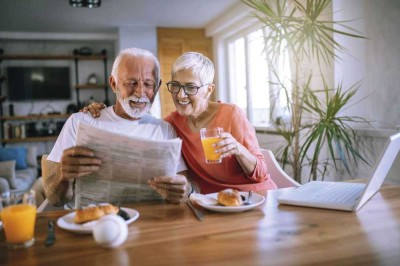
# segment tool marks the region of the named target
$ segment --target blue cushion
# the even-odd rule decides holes
[[[25,169],[27,168],[26,157],[26,149],[22,147],[18,147],[20,148],[0,148],[0,161],[6,161],[15,160],[16,162],[16,168],[17,170],[21,169]]]

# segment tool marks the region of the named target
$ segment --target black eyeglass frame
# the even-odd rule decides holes
[[[179,93],[179,92],[182,87],[186,95],[195,95],[197,94],[199,89],[204,86],[209,85],[211,84],[207,83],[209,84],[204,84],[199,86],[191,85],[181,85],[180,83],[173,81],[169,81],[171,82],[166,83],[168,91],[175,94]],[[171,91],[170,85],[173,84],[180,87],[179,88],[177,92]],[[196,91],[195,93],[188,93],[187,90],[187,86],[192,87],[193,87],[197,90]]]

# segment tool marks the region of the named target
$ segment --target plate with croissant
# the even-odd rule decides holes
[[[216,193],[206,194],[202,194],[194,193],[190,195],[190,200],[193,201],[202,207],[209,210],[219,212],[240,212],[249,210],[254,208],[260,205],[265,202],[265,197],[256,193],[252,193],[251,201],[247,205],[246,203],[248,198],[249,192],[244,192],[238,191],[234,189],[226,189]]]
[[[87,234],[91,233],[98,220],[102,217],[109,214],[115,214],[121,216],[125,221],[127,225],[137,220],[139,216],[139,212],[133,209],[121,207],[122,208],[107,203],[102,204],[92,205],[78,209],[74,212],[72,212],[61,217],[57,220],[57,224],[59,227],[72,232],[82,234]]]

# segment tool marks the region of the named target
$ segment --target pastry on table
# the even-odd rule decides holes
[[[105,204],[93,205],[95,206],[90,206],[83,208],[77,209],[75,213],[74,222],[77,224],[81,224],[99,219],[105,215],[110,214],[116,214],[120,211],[118,207],[111,204],[107,204],[103,203]]]
[[[240,196],[239,191],[238,191],[234,189],[226,189],[219,192],[218,193],[217,199],[219,204],[225,206],[241,206],[243,203],[242,197]]]

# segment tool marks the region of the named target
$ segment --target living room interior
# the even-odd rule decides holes
[[[400,89],[400,0],[72,0],[0,0],[0,7],[0,202],[0,265],[121,265],[400,265]],[[50,192],[59,190],[43,180],[56,168],[56,163],[45,159],[53,147],[60,131],[70,115],[93,101],[114,105],[116,99],[108,83],[114,59],[120,50],[130,46],[150,50],[160,60],[162,84],[150,111],[153,116],[163,119],[176,108],[166,84],[171,80],[171,66],[178,56],[187,51],[201,52],[212,60],[216,71],[214,79],[215,89],[209,100],[235,104],[239,107],[254,128],[266,168],[261,177],[276,184],[276,189],[263,189],[245,173],[251,187],[208,191],[210,184],[196,190],[196,180],[184,183],[181,175],[163,177],[170,180],[154,188],[155,170],[176,172],[176,160],[187,141],[174,140],[159,142],[120,136],[95,128],[83,135],[96,152],[113,156],[113,162],[88,176],[58,175],[53,181],[68,185],[75,200],[66,203],[54,201]],[[237,159],[233,155],[218,164],[204,164],[199,170],[225,168],[220,174],[226,187],[243,184],[233,180],[225,161]],[[327,205],[330,192],[324,185],[340,185],[332,206]],[[217,199],[229,192],[235,195],[235,205],[226,206]],[[82,157],[73,152],[69,162],[82,163]],[[194,90],[179,86],[183,98]],[[180,202],[171,202],[167,196],[180,194]],[[173,154],[162,149],[174,141]],[[307,204],[307,199],[316,199],[319,206]],[[148,198],[149,191],[160,194],[157,198]],[[69,169],[79,174],[80,168],[73,165]],[[350,150],[342,149],[348,139]],[[47,200],[42,185],[47,184]],[[309,190],[309,185],[318,185],[317,189]],[[274,6],[272,13],[264,4]],[[321,194],[312,198],[310,191]],[[353,207],[345,210],[343,202]],[[296,196],[293,201],[284,195]],[[69,170],[65,163],[63,174]],[[365,161],[356,156],[358,151]],[[177,186],[173,179],[181,180]]]
[[[40,156],[50,152],[57,136],[69,114],[93,101],[114,104],[115,98],[108,85],[108,77],[111,71],[113,60],[119,50],[133,46],[146,49],[158,56],[161,64],[163,84],[151,111],[153,115],[162,118],[169,114],[174,108],[165,84],[168,80],[171,63],[182,53],[193,50],[201,52],[210,57],[216,66],[215,91],[213,99],[240,105],[243,99],[231,90],[233,76],[229,76],[228,44],[262,27],[253,15],[253,10],[239,0],[197,1],[170,0],[166,1],[156,0],[139,1],[119,0],[103,0],[98,8],[71,7],[68,0],[56,1],[49,0],[25,1],[3,0],[0,4],[0,40],[1,120],[2,146],[6,148],[25,148],[30,155],[29,163],[19,168],[40,168]],[[369,150],[381,150],[386,138],[400,130],[400,95],[399,91],[400,47],[400,2],[396,0],[375,1],[371,0],[332,0],[332,16],[337,20],[351,20],[350,25],[368,38],[352,39],[338,36],[337,40],[348,49],[348,53],[330,65],[330,82],[348,87],[358,82],[362,82],[352,104],[343,113],[369,118],[371,125],[355,126],[355,130]],[[50,95],[48,90],[41,95],[12,94],[13,88],[23,81],[13,78],[14,73],[20,71],[43,71],[60,70],[43,75],[46,79],[57,75],[68,82],[57,83],[57,93]],[[253,120],[261,148],[277,149],[282,140],[270,124],[268,115],[261,120]],[[352,165],[352,175],[367,178],[371,167]],[[398,177],[392,173],[400,171],[400,160],[399,155],[387,180],[400,185]],[[343,168],[339,180],[352,178]],[[66,94],[61,91],[67,87]],[[374,156],[370,155],[369,159],[374,160]],[[31,157],[37,157],[36,163]],[[304,175],[309,174],[305,168]]]

